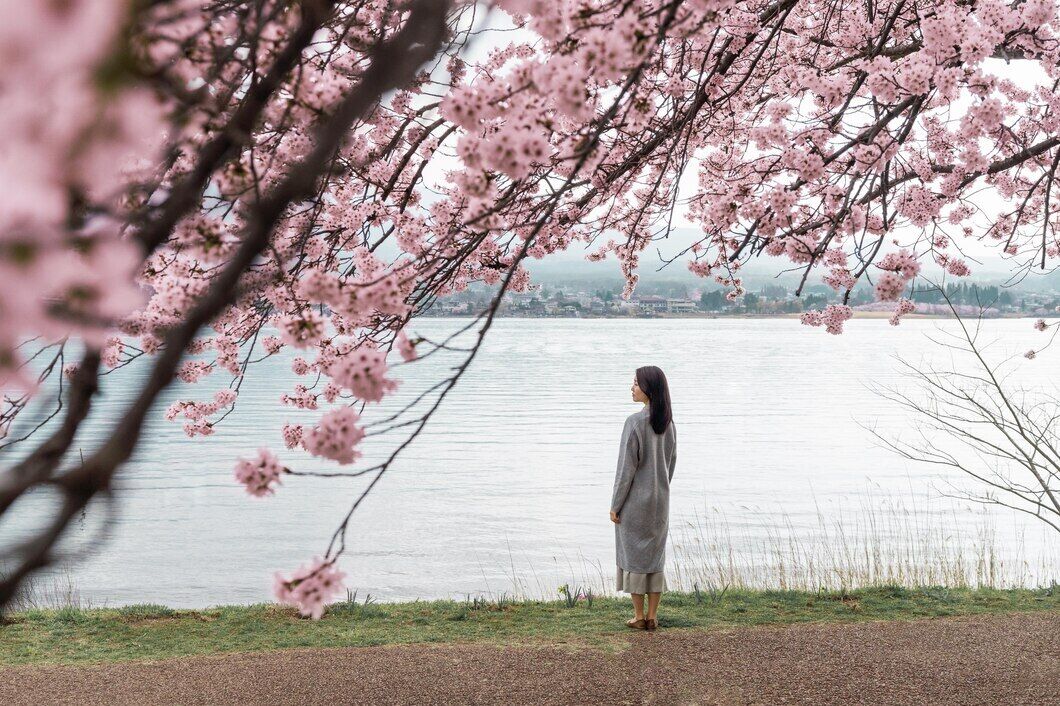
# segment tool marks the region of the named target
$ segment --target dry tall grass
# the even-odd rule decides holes
[[[90,601],[84,600],[76,586],[69,570],[60,570],[55,573],[25,582],[10,605],[5,609],[12,612],[71,608],[81,610],[93,607]]]
[[[669,590],[718,594],[728,590],[777,590],[844,591],[866,586],[895,585],[906,587],[1036,588],[1060,582],[1060,545],[1047,539],[1044,551],[1031,533],[1042,530],[1031,522],[1020,536],[1007,537],[995,527],[995,509],[957,503],[923,493],[888,494],[874,484],[865,492],[844,497],[838,504],[798,518],[781,511],[743,509],[734,517],[713,506],[684,521],[672,517],[667,552],[666,573]],[[573,590],[602,595],[614,595],[614,567],[609,559],[588,558],[579,553],[576,557],[560,556],[547,568],[510,556],[505,569],[507,584],[499,594],[490,583],[482,594],[507,600],[557,599],[557,585],[565,583]]]
[[[709,509],[688,522],[671,526],[667,572],[670,586],[678,590],[733,588],[787,590],[847,590],[870,585],[892,584],[910,588],[928,586],[1012,588],[1046,585],[1060,577],[1060,563],[1055,551],[1039,551],[1030,557],[1023,534],[1014,542],[1001,542],[989,512],[952,506],[944,512],[928,512],[913,495],[899,497],[867,493],[860,497],[857,512],[823,512],[818,504],[815,522],[798,527],[786,513],[733,520],[717,509]]]

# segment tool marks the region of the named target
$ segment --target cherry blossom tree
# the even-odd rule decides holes
[[[802,318],[837,335],[852,312],[845,302],[858,282],[871,282],[878,300],[894,302],[894,324],[914,307],[903,295],[927,265],[959,278],[972,272],[962,247],[973,241],[994,246],[1018,268],[1049,270],[1060,252],[1053,184],[1060,158],[1060,48],[1055,0],[837,2],[833,0],[498,0],[493,6],[450,0],[71,0],[24,5],[3,28],[0,245],[0,448],[30,445],[0,480],[0,515],[35,487],[50,486],[64,499],[42,532],[10,550],[0,607],[30,574],[53,561],[68,524],[93,498],[109,498],[111,481],[132,452],[160,392],[178,378],[190,395],[165,412],[192,436],[208,435],[234,410],[242,383],[261,359],[297,348],[294,374],[314,377],[314,384],[293,383],[280,404],[309,409],[330,405],[313,427],[290,424],[276,430],[277,442],[335,462],[334,474],[285,467],[269,449],[236,461],[234,476],[253,496],[269,496],[285,476],[368,476],[323,554],[289,576],[277,575],[276,596],[315,616],[342,585],[338,568],[352,515],[458,382],[486,336],[504,293],[533,287],[524,263],[574,246],[594,260],[615,257],[633,294],[641,252],[667,238],[677,216],[697,224],[702,237],[671,259],[742,294],[741,266],[759,256],[835,289],[835,302]],[[451,346],[413,335],[408,325],[437,299],[479,282],[492,286],[492,302],[466,326],[475,338],[457,369],[395,415],[390,427],[408,432],[380,464],[360,466],[364,410],[396,389],[389,372]],[[83,461],[68,453],[106,372],[134,364],[150,369],[127,411]],[[193,384],[212,375],[230,379],[228,390],[195,400]],[[1027,80],[1015,82],[1007,67],[1019,63]]]

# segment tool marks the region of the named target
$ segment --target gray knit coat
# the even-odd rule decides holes
[[[643,409],[629,416],[626,420],[622,433],[611,507],[619,515],[619,523],[615,525],[616,541],[616,558],[618,567],[634,573],[650,573],[663,571],[668,530],[669,490],[676,462],[676,431],[672,421],[661,434],[656,434],[650,423],[649,408],[646,404]]]

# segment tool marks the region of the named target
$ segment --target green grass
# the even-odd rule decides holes
[[[620,649],[627,632],[622,622],[631,615],[631,602],[626,598],[594,598],[591,609],[584,600],[569,608],[564,601],[439,601],[384,604],[338,603],[319,622],[300,618],[292,609],[273,605],[236,606],[194,611],[177,610],[155,605],[139,605],[113,609],[33,610],[9,615],[0,626],[0,665],[63,663],[88,663],[158,659],[181,656],[308,647],[366,646],[415,643],[483,642],[563,645]],[[730,591],[713,602],[707,594],[666,593],[660,613],[660,628],[711,629],[751,625],[917,618],[1020,611],[1060,611],[1060,585],[1049,588],[1000,590],[990,589],[874,587],[847,592],[759,591]]]

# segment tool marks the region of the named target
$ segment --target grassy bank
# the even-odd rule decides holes
[[[189,612],[148,605],[109,609],[34,610],[9,615],[0,629],[0,664],[82,663],[161,659],[171,657],[305,647],[369,646],[408,643],[471,642],[561,644],[613,648],[622,645],[618,638],[629,632],[622,622],[632,613],[628,598],[597,598],[591,601],[440,601],[385,604],[354,602],[335,603],[321,621],[302,620],[290,609],[274,605],[236,606]],[[728,591],[724,595],[667,593],[660,614],[660,628],[710,628],[817,621],[849,621],[917,618],[1017,611],[1060,611],[1060,584],[1050,588],[1009,590],[942,588],[908,589],[890,585],[847,592],[757,591]]]

